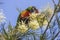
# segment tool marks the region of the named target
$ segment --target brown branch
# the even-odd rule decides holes
[[[53,40],[59,35],[60,31],[59,29],[59,32],[50,40]],[[57,14],[56,13],[57,22],[58,22],[58,27],[60,23],[58,21],[59,21]],[[59,1],[56,7],[60,4],[60,0]],[[57,9],[56,11],[58,11]]]
[[[51,21],[53,18],[57,10],[56,11],[57,7],[56,5],[54,11],[54,12],[49,22],[48,23],[48,24],[45,31],[44,30],[43,37],[44,35],[48,29],[49,25],[51,22]],[[54,4],[56,3],[54,2],[53,0]]]
[[[43,36],[47,30],[49,25],[51,22],[51,21],[53,18],[55,14],[56,13],[54,13],[49,22],[48,23],[48,24],[45,31],[44,30]]]

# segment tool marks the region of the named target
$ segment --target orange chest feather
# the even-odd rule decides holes
[[[25,10],[21,13],[21,17],[24,18],[29,16],[30,12],[26,10]]]

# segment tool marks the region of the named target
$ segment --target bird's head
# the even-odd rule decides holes
[[[31,13],[33,12],[38,13],[38,8],[37,10],[35,6],[31,6],[26,9],[27,10]]]

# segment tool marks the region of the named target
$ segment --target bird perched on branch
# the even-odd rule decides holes
[[[31,6],[21,12],[20,13],[18,17],[16,27],[20,24],[18,23],[22,23],[22,21],[26,23],[24,24],[28,24],[29,20],[29,17],[31,13],[36,12],[34,13],[39,13],[38,10],[38,8],[37,10],[35,6]]]
[[[38,11],[35,6],[31,6],[21,12],[19,16],[18,15],[17,23],[22,21],[26,23],[27,24],[29,20],[29,15],[34,12],[37,13],[38,13]]]

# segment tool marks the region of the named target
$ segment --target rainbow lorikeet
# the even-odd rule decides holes
[[[38,13],[38,11],[34,6],[30,6],[32,7],[29,7],[23,11],[22,11],[18,17],[17,23],[18,22],[24,21],[23,22],[25,21],[26,25],[28,23],[29,19],[30,18],[28,18],[30,14],[34,12],[37,13]]]

